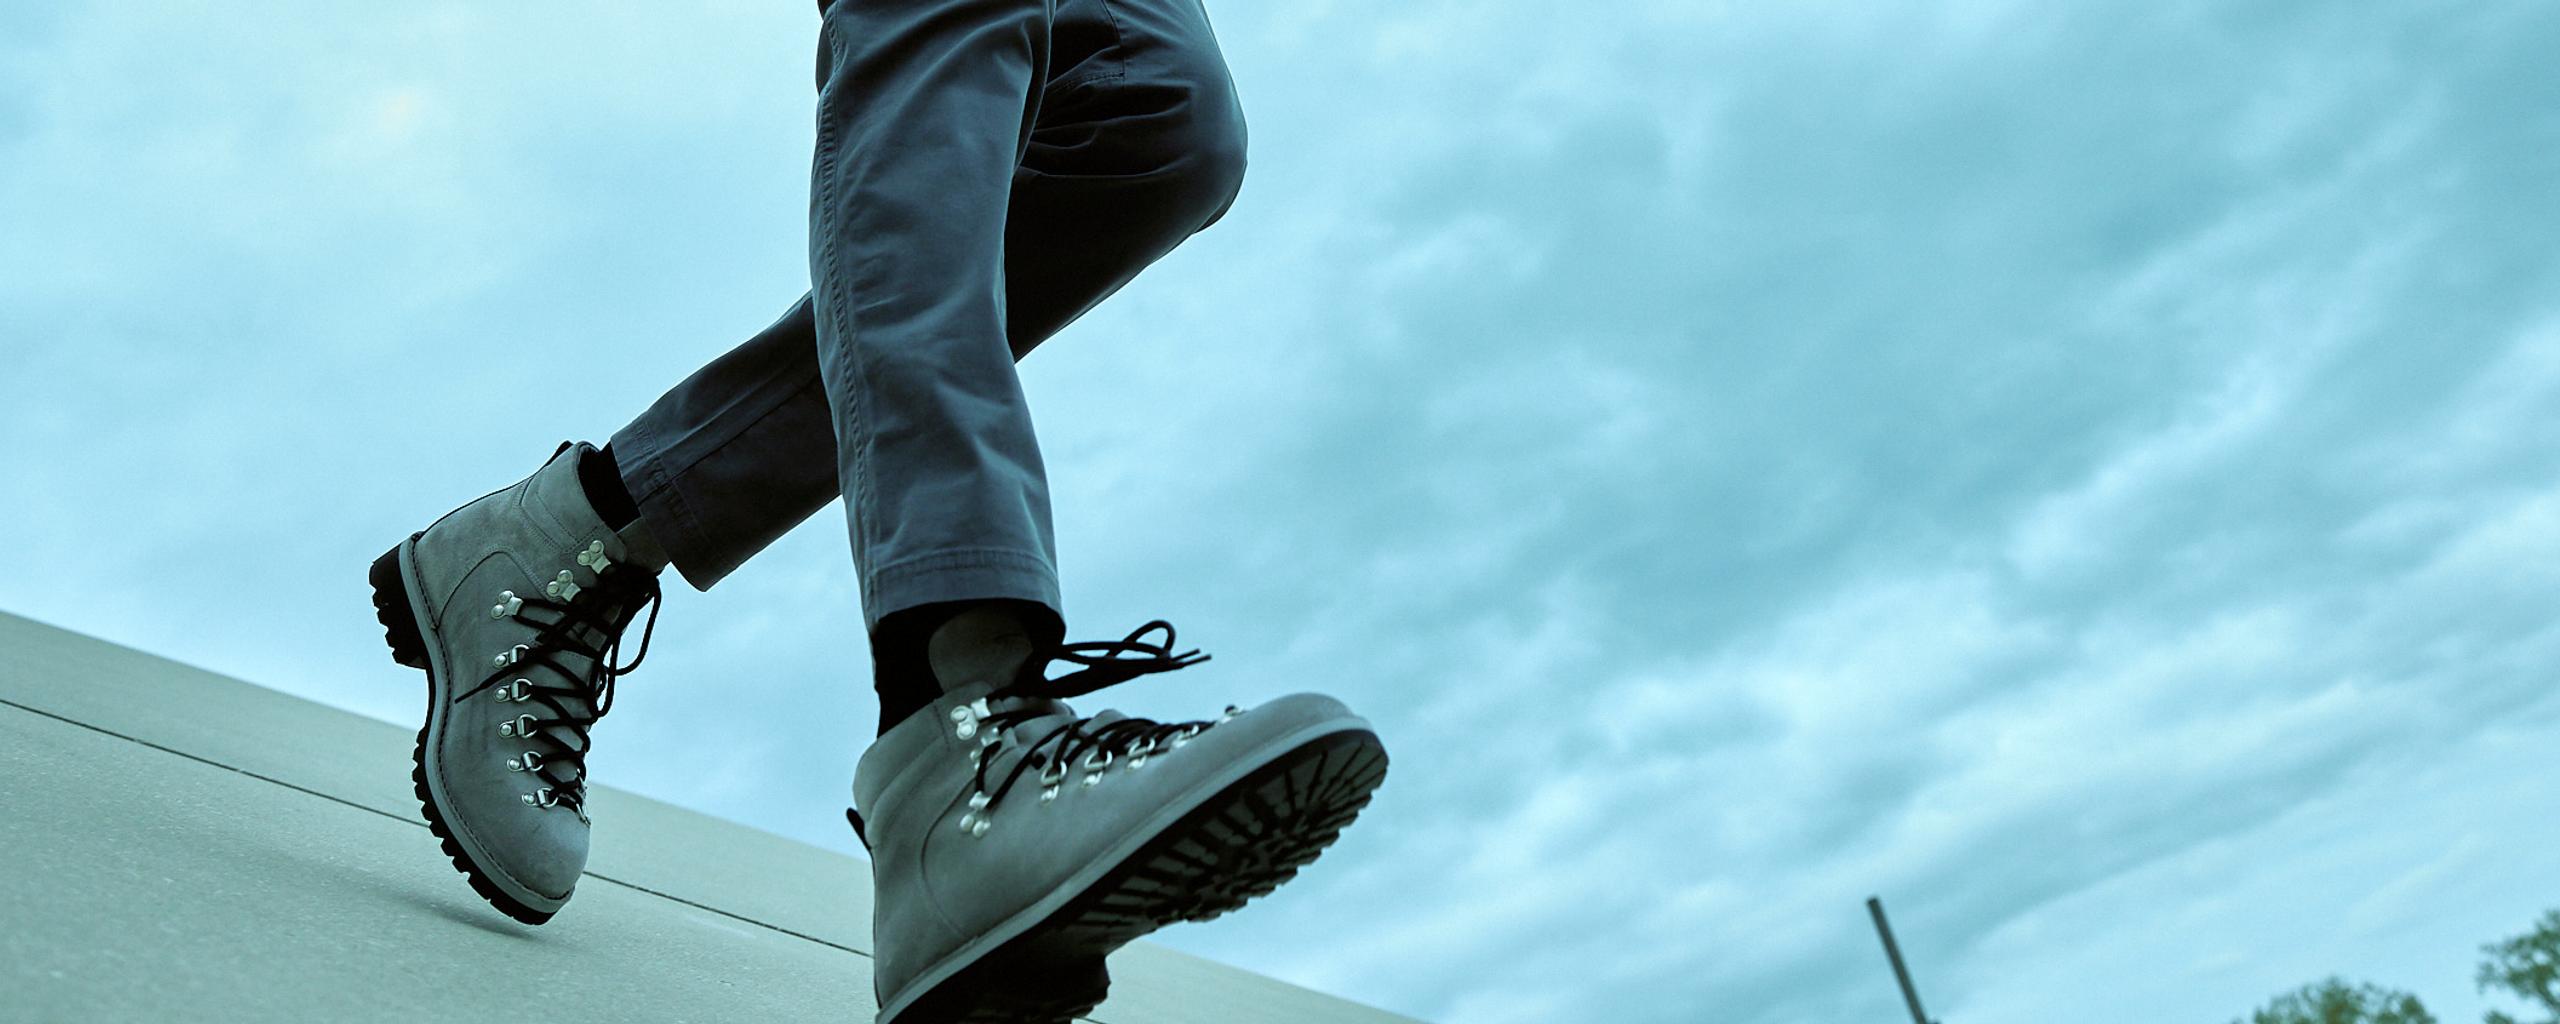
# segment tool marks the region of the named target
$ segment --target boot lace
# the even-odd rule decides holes
[[[1014,681],[953,712],[960,738],[978,737],[982,745],[973,753],[973,793],[959,827],[977,836],[989,830],[988,809],[1037,769],[1043,804],[1056,800],[1072,770],[1082,770],[1082,786],[1096,786],[1113,765],[1142,769],[1152,755],[1180,747],[1213,725],[1214,721],[1161,722],[1127,716],[1096,725],[1092,717],[1080,717],[1023,745],[1024,755],[990,788],[990,771],[1005,750],[1011,726],[1057,714],[1047,703],[1087,694],[1145,675],[1174,671],[1212,659],[1197,650],[1175,652],[1176,629],[1164,620],[1153,620],[1117,641],[1094,641],[1055,645],[1037,653]],[[1049,662],[1064,661],[1085,667],[1054,679],[1045,675]],[[859,813],[848,808],[847,816],[859,838],[869,845]],[[1031,701],[1024,707],[991,710],[990,703],[1011,699]],[[1243,712],[1229,705],[1224,716],[1230,720]],[[1161,641],[1149,642],[1147,635],[1161,630]]]
[[[521,597],[507,590],[491,610],[493,617],[512,618],[536,628],[533,637],[493,656],[491,674],[453,699],[456,704],[488,692],[500,703],[535,706],[549,715],[523,708],[500,726],[500,733],[535,745],[506,763],[511,770],[526,773],[544,785],[522,796],[525,803],[538,807],[567,806],[585,822],[585,755],[590,748],[589,729],[610,710],[616,678],[637,668],[646,657],[662,594],[655,574],[605,561],[599,543],[580,556],[580,564],[596,566],[596,585],[579,586],[567,570],[545,587],[545,597]],[[646,607],[648,614],[638,650],[627,663],[617,664],[625,628]],[[572,671],[561,659],[565,654],[587,660],[585,672]]]

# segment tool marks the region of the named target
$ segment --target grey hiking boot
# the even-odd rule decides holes
[[[396,661],[428,674],[427,714],[419,734],[414,779],[427,821],[456,866],[479,894],[508,916],[537,925],[565,905],[587,861],[589,821],[584,806],[588,730],[609,708],[614,679],[645,657],[648,629],[632,662],[615,666],[622,632],[645,605],[653,624],[665,554],[636,525],[618,533],[606,527],[581,489],[576,465],[593,448],[565,442],[532,477],[450,512],[374,561],[370,574],[376,608]]]
[[[881,736],[858,764],[852,822],[873,858],[875,992],[881,1005],[876,1024],[1063,1024],[1097,1006],[1107,994],[1106,954],[1168,923],[1214,918],[1278,887],[1336,839],[1384,780],[1388,757],[1368,723],[1331,698],[1301,693],[1213,721],[1162,723],[1109,711],[1083,718],[1060,701],[1141,675],[1186,667],[1206,656],[1172,652],[1174,628],[1156,620],[1121,641],[1056,645],[1004,684],[986,681],[958,685]],[[1057,679],[1043,678],[1047,659],[1065,659],[1088,667]],[[1140,639],[1160,628],[1163,644]]]

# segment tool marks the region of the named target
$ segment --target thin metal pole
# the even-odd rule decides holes
[[[1872,896],[1866,901],[1873,921],[1915,1024],[1932,1024],[1924,1012],[1915,988],[1888,923],[1880,899]]]

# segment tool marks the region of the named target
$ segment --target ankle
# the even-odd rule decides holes
[[[590,504],[609,529],[620,531],[630,526],[639,517],[636,501],[623,483],[618,465],[608,446],[587,451],[578,462],[577,471],[581,488]]]
[[[1040,603],[1009,599],[933,603],[887,615],[871,638],[876,689],[881,699],[880,730],[882,734],[952,689],[982,683],[1004,686],[1023,672],[1043,642],[1054,643],[1056,614]]]
[[[1012,682],[1034,652],[1030,617],[1014,605],[1020,602],[990,601],[971,605],[938,625],[926,643],[926,662],[943,692],[973,684],[1003,685]]]

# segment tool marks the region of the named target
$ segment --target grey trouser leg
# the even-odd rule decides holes
[[[1227,210],[1242,179],[1245,139],[1241,110],[1200,0],[834,0],[825,11],[811,208],[811,292],[772,325],[680,383],[610,441],[643,519],[687,581],[704,590],[839,494],[845,497],[867,625],[917,604],[989,598],[1029,599],[1061,612],[1045,474],[1014,362]]]

